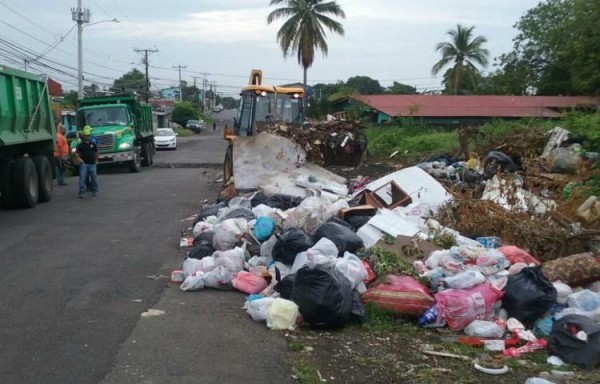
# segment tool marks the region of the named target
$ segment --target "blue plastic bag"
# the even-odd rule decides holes
[[[253,231],[254,235],[258,241],[263,241],[269,238],[274,232],[276,227],[276,223],[272,218],[268,217],[259,217],[256,221]]]

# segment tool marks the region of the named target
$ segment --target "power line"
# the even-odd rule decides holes
[[[159,51],[155,49],[134,49],[134,52],[138,53],[142,53],[143,51],[144,55],[143,62],[145,66],[146,87],[145,94],[145,100],[147,103],[149,99],[150,89],[150,82],[148,72],[149,61],[148,60],[148,54],[149,54],[157,52]]]

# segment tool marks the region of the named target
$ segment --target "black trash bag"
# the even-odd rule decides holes
[[[290,299],[298,305],[300,313],[306,322],[315,327],[325,327],[329,328],[342,326],[350,321],[353,308],[353,301],[352,284],[343,274],[334,268],[329,268],[319,265],[314,268],[306,266],[297,271],[294,285]]]
[[[281,262],[286,265],[292,265],[298,253],[305,251],[312,247],[314,243],[310,236],[300,229],[296,228],[289,228],[279,235],[275,235],[277,239],[272,251],[272,258],[277,261]]]
[[[351,316],[351,320],[353,323],[362,324],[366,322],[367,318],[366,310],[361,300],[361,296],[359,292],[353,290],[353,298]]]
[[[373,216],[361,215],[354,215],[352,216],[347,216],[344,220],[350,224],[353,227],[355,232],[357,231],[363,226],[368,223],[368,222],[372,217]]]
[[[303,198],[296,196],[287,195],[281,194],[277,194],[272,196],[269,196],[266,202],[266,205],[272,208],[280,209],[285,211],[285,210],[299,206],[303,200]]]
[[[218,214],[219,210],[226,207],[226,203],[218,203],[204,208],[200,211],[193,224],[194,227],[198,222],[199,222],[210,216],[218,216]]]
[[[346,227],[355,232],[356,231],[354,227],[349,223],[341,219],[336,216],[332,216],[327,222],[331,223],[335,223],[343,226]]]
[[[504,289],[504,295],[502,299],[503,308],[507,311],[509,317],[513,317],[520,321],[528,328],[532,328],[533,324],[545,314],[552,305],[556,303],[557,292],[553,285],[541,272],[541,267],[533,267],[525,268],[519,273],[515,275],[509,276],[508,281]]]
[[[251,209],[242,207],[238,207],[238,208],[231,209],[231,210],[222,216],[219,221],[223,221],[229,219],[242,218],[248,221],[254,220],[256,218],[254,214]]]
[[[214,236],[214,231],[207,231],[197,235],[193,240],[193,245],[195,245],[201,242],[205,242],[212,245]]]
[[[576,365],[583,369],[590,370],[596,368],[600,363],[600,324],[589,318],[581,315],[571,314],[573,315],[567,315],[554,322],[551,331],[548,342],[548,350],[551,355],[555,355],[561,358],[564,362]],[[578,329],[585,332],[588,338],[587,342],[579,339],[566,329],[570,326],[574,326]]]
[[[507,155],[502,152],[498,151],[490,151],[485,157],[483,162],[485,173],[487,177],[493,176],[496,172],[496,168],[499,167],[503,173],[504,172],[513,173],[517,171],[517,166]]]
[[[188,254],[188,258],[201,259],[208,256],[212,256],[215,251],[211,243],[204,241],[199,242],[195,243],[192,249]]]
[[[325,223],[318,228],[315,234],[315,240],[318,241],[322,238],[326,238],[332,241],[336,246],[338,250],[338,256],[342,257],[346,251],[354,253],[359,249],[364,247],[363,241],[357,234],[347,227],[334,223]]]
[[[275,291],[279,292],[281,298],[289,300],[291,296],[295,281],[296,274],[289,274],[284,278],[277,283],[274,287]]]
[[[253,208],[257,206],[262,204],[266,205],[268,198],[265,194],[261,192],[258,192],[254,194],[250,201],[251,201],[251,205]]]

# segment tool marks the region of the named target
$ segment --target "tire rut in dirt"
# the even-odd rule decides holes
[[[163,168],[196,169],[206,168],[211,169],[220,169],[224,166],[222,164],[218,164],[210,163],[212,164],[202,163],[155,163],[153,168]]]

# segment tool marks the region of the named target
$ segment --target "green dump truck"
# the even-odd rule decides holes
[[[0,65],[0,205],[4,208],[32,208],[39,202],[45,202],[51,200],[54,175],[53,158],[56,131],[48,87],[49,80],[45,76],[32,74]]]
[[[154,128],[151,105],[140,103],[134,95],[116,95],[114,96],[91,97],[78,100],[77,119],[77,125],[78,131],[89,125],[93,130],[92,134],[98,144],[99,154],[99,164],[120,163],[127,163],[130,172],[139,172],[141,166],[152,166],[155,152],[154,139]],[[71,151],[74,152],[76,147],[80,142],[78,138],[71,143]]]

